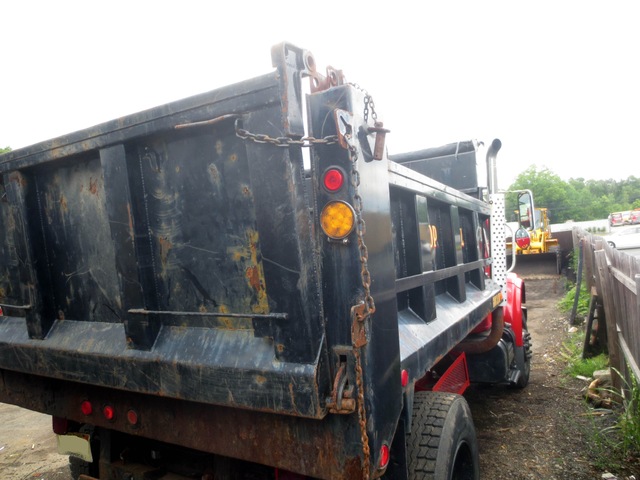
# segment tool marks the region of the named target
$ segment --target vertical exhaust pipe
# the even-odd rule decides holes
[[[487,151],[486,157],[487,167],[487,185],[489,194],[494,194],[498,193],[497,166],[496,158],[497,154],[500,149],[502,145],[500,140],[496,138],[492,142],[490,146]]]

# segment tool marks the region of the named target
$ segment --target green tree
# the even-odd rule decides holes
[[[2,148],[0,146],[0,154],[1,154],[11,151],[11,148],[10,147],[6,147]]]
[[[622,181],[609,180],[586,180],[582,178],[573,178],[568,181],[564,181],[547,168],[539,170],[534,165],[520,174],[509,190],[518,190],[527,189],[533,191],[536,207],[548,207],[552,223],[560,223],[568,220],[583,221],[606,218],[612,212],[629,210],[640,207],[640,178],[632,176]],[[515,199],[508,198],[507,207],[510,212],[515,206]]]
[[[575,213],[572,209],[572,205],[575,205],[575,190],[573,186],[564,181],[556,174],[547,168],[538,170],[536,166],[531,166],[517,177],[509,190],[522,190],[527,189],[533,192],[536,207],[546,207],[549,211],[550,218],[553,223],[560,223],[573,218]]]

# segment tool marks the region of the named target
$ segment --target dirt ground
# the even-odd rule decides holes
[[[533,351],[532,366],[529,386],[522,390],[491,387],[473,387],[465,394],[471,406],[480,446],[482,479],[505,479],[584,480],[601,479],[606,470],[597,468],[592,432],[596,422],[602,421],[588,414],[588,409],[581,393],[586,385],[585,381],[569,378],[563,372],[567,362],[560,355],[562,343],[569,338],[568,315],[558,312],[557,302],[565,293],[564,277],[537,275],[525,278],[528,315],[528,328],[532,335]],[[637,472],[631,466],[620,472],[608,471],[620,480],[634,474],[639,479],[640,465]]]
[[[530,383],[524,390],[492,387],[473,387],[465,394],[471,406],[479,439],[482,479],[590,480],[601,479],[605,471],[594,467],[592,438],[588,433],[593,421],[588,415],[581,393],[586,382],[567,378],[562,372],[565,364],[560,355],[561,344],[569,335],[567,317],[557,310],[557,301],[564,293],[564,278],[539,276],[526,278],[529,329],[533,338],[533,356]],[[33,479],[56,480],[70,480],[67,458],[57,454],[49,417],[0,403],[0,480],[24,480]],[[620,480],[627,478],[633,473],[640,480],[640,471],[611,472]]]
[[[52,431],[51,417],[26,410],[10,405],[0,403],[0,480],[25,480],[29,479],[52,480],[71,480],[68,465],[68,457],[59,455],[57,451],[55,436]]]

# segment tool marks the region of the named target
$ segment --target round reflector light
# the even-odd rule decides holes
[[[138,415],[136,411],[132,409],[129,409],[127,413],[127,421],[132,425],[137,425],[139,420],[139,419]]]
[[[341,189],[344,183],[344,175],[342,171],[336,168],[331,168],[326,171],[323,178],[323,184],[326,189],[331,192],[335,192]]]
[[[531,241],[530,237],[528,233],[525,229],[521,227],[516,231],[515,235],[515,239],[517,246],[521,249],[525,249],[529,248]]]
[[[110,405],[107,405],[103,407],[103,414],[105,418],[109,421],[113,421],[115,418],[115,411],[114,407]]]
[[[333,239],[342,239],[349,235],[354,228],[355,222],[355,213],[353,207],[342,201],[335,201],[327,204],[323,209],[320,216],[320,221],[322,229],[327,236]]]
[[[91,403],[87,400],[86,400],[81,403],[81,412],[86,416],[91,415],[93,412],[93,408]]]
[[[386,468],[389,462],[390,458],[390,450],[388,445],[384,444],[383,444],[380,450],[380,452],[379,469],[383,469]]]

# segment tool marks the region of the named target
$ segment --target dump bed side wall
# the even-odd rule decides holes
[[[408,371],[410,379],[419,379],[473,330],[501,301],[500,286],[486,277],[484,269],[492,262],[488,255],[488,220],[491,210],[487,203],[425,177],[406,167],[390,161],[389,166],[389,181],[392,210],[394,251],[395,256],[400,354],[402,368]]]

